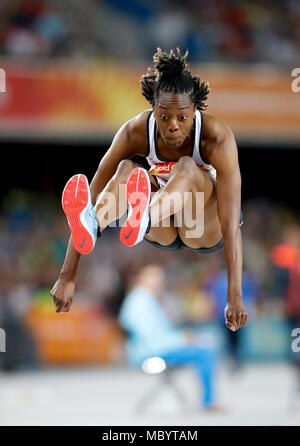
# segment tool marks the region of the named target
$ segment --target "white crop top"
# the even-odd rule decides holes
[[[198,110],[196,110],[194,122],[195,124],[195,134],[193,151],[192,156],[197,165],[205,167],[213,178],[215,181],[216,177],[216,172],[215,168],[211,165],[207,164],[202,160],[201,153],[201,144],[203,128],[203,117],[202,113]],[[157,147],[157,127],[153,112],[150,112],[147,121],[147,128],[148,150],[148,154],[146,158],[151,168],[153,164],[165,162],[167,161],[159,157]],[[168,180],[161,179],[163,178],[156,177],[158,182],[160,186],[164,186]]]

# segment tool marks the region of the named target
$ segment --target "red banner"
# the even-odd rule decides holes
[[[6,74],[6,93],[0,93],[0,131],[2,135],[17,135],[21,137],[28,135],[35,137],[46,135],[54,139],[63,136],[72,137],[83,136],[112,137],[116,130],[129,119],[150,106],[141,95],[139,79],[145,68],[138,69],[121,66],[96,64],[82,65],[76,63],[68,64],[20,65],[0,61],[0,67],[4,69]],[[209,81],[211,89],[208,100],[208,112],[212,113],[224,120],[230,125],[237,138],[252,141],[260,140],[275,141],[300,141],[300,93],[293,92],[291,87],[293,78],[289,73],[285,74],[266,70],[236,69],[217,67],[198,66],[191,70],[199,74],[201,78]]]

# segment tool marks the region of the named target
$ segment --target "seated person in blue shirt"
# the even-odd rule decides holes
[[[196,370],[200,385],[199,394],[199,407],[211,410],[217,409],[215,392],[216,376],[216,355],[211,346],[202,346],[191,333],[176,328],[169,319],[159,303],[159,297],[164,288],[165,280],[165,274],[163,269],[157,265],[148,265],[140,270],[134,283],[124,300],[120,309],[119,320],[121,326],[128,334],[126,345],[129,363],[140,366],[145,359],[154,356],[159,356],[164,359],[166,365],[190,365]]]

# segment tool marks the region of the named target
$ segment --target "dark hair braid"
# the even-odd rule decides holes
[[[154,62],[153,67],[149,67],[147,73],[142,76],[140,80],[141,84],[142,94],[153,107],[159,92],[178,94],[186,93],[190,94],[192,102],[197,109],[203,110],[208,106],[204,102],[207,98],[209,91],[210,91],[208,82],[200,80],[199,76],[193,76],[189,70],[186,61],[188,54],[187,50],[183,56],[179,48],[176,49],[176,52],[172,49],[167,53],[158,48],[153,57]]]

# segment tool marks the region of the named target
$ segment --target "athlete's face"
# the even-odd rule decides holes
[[[165,144],[170,148],[178,149],[183,143],[193,127],[193,117],[194,119],[196,109],[191,101],[189,94],[173,94],[160,92],[153,108],[155,118],[159,132]]]

